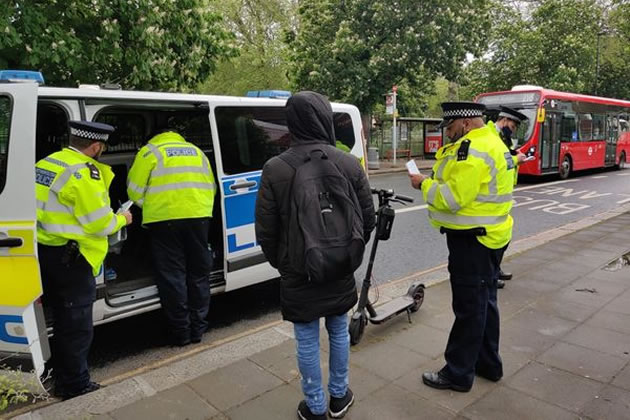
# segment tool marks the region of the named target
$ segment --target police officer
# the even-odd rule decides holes
[[[105,124],[83,121],[69,121],[69,147],[54,153],[36,163],[37,228],[39,257],[46,304],[52,308],[54,334],[52,346],[52,361],[56,396],[66,399],[97,390],[100,386],[90,380],[87,363],[87,359],[93,335],[92,305],[95,298],[95,275],[100,271],[108,249],[108,237],[133,221],[130,213],[114,214],[111,208],[108,190],[114,176],[110,166],[97,162],[114,128]]]
[[[180,346],[200,342],[203,334],[208,328],[207,316],[209,311],[210,293],[209,275],[212,268],[212,257],[208,242],[209,230],[215,195],[215,182],[209,160],[199,148],[188,142],[177,132],[168,129],[153,137],[138,153],[128,175],[128,196],[138,205],[142,207],[143,224],[149,229],[151,236],[151,246],[156,272],[156,281],[173,344]]]
[[[519,164],[525,159],[525,155],[515,150],[512,140],[512,136],[518,128],[521,122],[527,121],[528,119],[526,115],[511,108],[505,106],[501,106],[496,123],[494,125],[502,140],[509,149],[512,156],[515,156]],[[505,280],[512,280],[512,273],[506,272],[499,268],[499,279],[496,286],[500,289],[505,287]]]
[[[496,382],[503,376],[502,362],[499,353],[499,316],[497,304],[496,281],[502,255],[511,238],[513,221],[509,213],[511,208],[515,163],[508,149],[500,140],[495,130],[485,124],[482,118],[485,105],[468,102],[448,102],[442,104],[443,120],[440,126],[446,128],[446,135],[453,141],[438,150],[432,176],[410,175],[412,187],[420,189],[427,204],[431,224],[445,234],[449,251],[448,266],[452,291],[452,305],[455,315],[455,321],[450,333],[445,353],[446,365],[438,372],[423,373],[423,382],[430,387],[466,392],[472,387],[475,373]]]

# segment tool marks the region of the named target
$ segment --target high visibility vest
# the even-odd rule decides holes
[[[63,246],[70,240],[76,240],[79,245],[79,250],[93,269],[94,276],[98,273],[107,253],[108,247],[107,236],[116,232],[127,224],[124,215],[115,215],[110,206],[109,187],[114,177],[111,168],[73,149],[66,148],[37,162],[36,169],[37,235],[39,243],[52,246]]]
[[[175,219],[211,217],[216,189],[213,173],[208,159],[201,150],[178,134],[173,132],[166,132],[153,137],[137,154],[128,175],[127,190],[129,198],[143,209],[143,224]]]
[[[477,227],[484,227],[488,235],[476,237],[482,244],[491,249],[500,249],[511,240],[513,220],[509,213],[512,207],[512,197],[515,163],[508,149],[502,142],[493,125],[486,126],[472,130],[456,142],[441,147],[436,154],[437,161],[433,168],[432,178],[424,180],[421,186],[424,199],[428,206],[430,222],[436,228],[443,227],[462,230]]]

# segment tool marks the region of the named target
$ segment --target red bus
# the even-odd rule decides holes
[[[556,91],[534,86],[516,86],[510,91],[486,93],[477,96],[476,101],[493,108],[503,105],[516,109],[529,117],[528,123],[522,123],[513,137],[514,147],[520,151],[535,156],[536,159],[520,164],[519,174],[536,175],[558,174],[565,180],[573,171],[614,166],[619,169],[623,168],[630,153],[630,101],[583,95]]]

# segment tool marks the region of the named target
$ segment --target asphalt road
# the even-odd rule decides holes
[[[183,349],[170,347],[165,340],[161,310],[96,327],[89,362],[93,377],[97,381],[109,379],[181,354],[198,346],[203,346],[279,319],[279,301],[278,282],[274,281],[213,297],[210,314],[211,330],[205,335],[201,344]],[[565,181],[552,178],[530,180],[521,178],[514,194],[516,203],[512,214],[515,220],[514,241],[614,208],[618,205],[630,202],[630,169],[619,171],[591,171]],[[391,240],[379,243],[373,276],[376,283],[381,284],[446,262],[447,252],[444,238],[428,224],[426,208],[419,192],[411,189],[406,173],[371,176],[370,182],[373,188],[392,188],[398,193],[413,196],[417,200],[407,207],[396,205],[397,210]],[[357,278],[363,279],[366,262],[358,271]]]

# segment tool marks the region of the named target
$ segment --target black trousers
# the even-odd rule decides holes
[[[93,337],[93,324],[92,309],[95,296],[95,280],[92,272],[92,268],[82,256],[68,266],[61,263],[64,247],[45,246],[40,244],[38,248],[44,293],[44,303],[52,308],[53,316],[53,330],[54,334],[51,344],[52,357],[50,364],[53,368],[56,392],[61,393],[66,392],[70,393],[79,391],[86,387],[90,381],[87,360]]]
[[[207,318],[209,309],[210,297],[209,275],[212,267],[212,256],[208,243],[210,218],[199,218],[197,219],[183,219],[152,223],[147,225],[151,233],[151,245],[156,273],[156,280],[162,305],[172,337],[176,341],[183,341],[198,338],[207,330],[208,324]]]
[[[463,236],[447,234],[447,243],[449,251],[448,266],[452,291],[452,305],[455,316],[455,320],[450,333],[445,353],[446,366],[440,372],[455,383],[465,387],[472,386],[476,370],[485,376],[500,378],[503,374],[502,361],[499,355],[499,340],[500,322],[497,301],[497,282],[500,264],[506,247],[496,250],[490,249],[481,244],[475,236]]]

